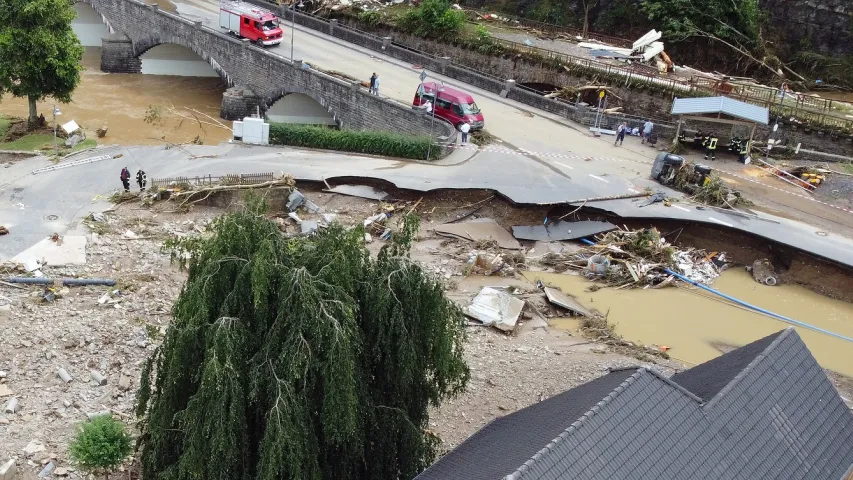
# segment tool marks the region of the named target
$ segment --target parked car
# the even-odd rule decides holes
[[[454,125],[457,129],[465,122],[469,123],[472,131],[484,129],[484,118],[479,108],[470,94],[452,87],[438,85],[434,82],[427,82],[418,86],[413,102],[413,108],[421,108],[428,101],[434,106],[435,116],[443,119]],[[438,94],[436,99],[436,90]]]

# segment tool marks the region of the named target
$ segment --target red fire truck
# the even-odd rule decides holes
[[[263,46],[268,46],[281,44],[283,33],[278,24],[278,19],[275,14],[268,10],[243,2],[226,1],[220,4],[220,26],[232,34],[249,40]]]

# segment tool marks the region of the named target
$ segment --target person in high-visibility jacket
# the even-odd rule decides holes
[[[741,145],[741,148],[739,152],[739,160],[741,163],[745,163],[745,158],[749,155],[750,147],[751,146],[749,141],[743,141]]]
[[[711,160],[715,160],[715,151],[717,146],[718,140],[717,136],[711,135],[708,139],[706,145],[706,153],[704,159],[708,161],[709,155]]]

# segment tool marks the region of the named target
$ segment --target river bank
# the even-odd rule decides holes
[[[60,125],[74,119],[91,139],[96,138],[95,130],[104,127],[108,129],[107,135],[98,141],[105,144],[142,145],[193,143],[215,144],[232,138],[230,130],[206,124],[211,123],[206,114],[230,128],[230,122],[219,120],[219,113],[224,86],[219,78],[134,74],[107,74],[100,71],[101,48],[87,46],[82,62],[81,82],[68,105],[58,104],[62,114],[56,119]],[[5,97],[0,105],[0,115],[11,117],[25,117],[28,110],[26,98]],[[38,104],[38,111],[50,122],[53,103],[49,99]],[[159,110],[159,114],[152,118],[152,107]]]

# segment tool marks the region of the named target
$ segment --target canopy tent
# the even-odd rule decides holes
[[[737,125],[752,126],[748,145],[751,145],[757,125],[769,125],[769,111],[766,107],[762,107],[725,97],[721,97],[676,98],[673,103],[671,113],[679,118],[676,134],[676,141],[678,141],[683,121],[688,120]]]

